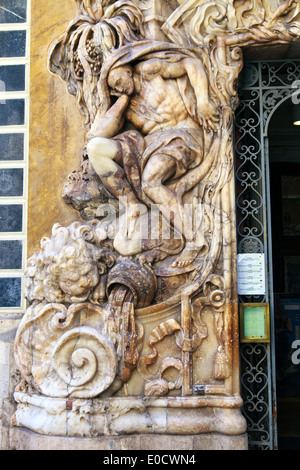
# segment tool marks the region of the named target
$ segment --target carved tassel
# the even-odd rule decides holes
[[[225,379],[229,377],[230,373],[229,361],[224,349],[223,346],[219,346],[214,361],[214,378],[220,380]]]

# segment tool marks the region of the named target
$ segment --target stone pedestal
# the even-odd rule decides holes
[[[11,430],[10,441],[11,449],[16,450],[91,450],[112,451],[125,451],[122,455],[126,457],[126,451],[147,451],[151,455],[155,455],[155,451],[175,451],[180,452],[189,451],[212,450],[247,450],[248,446],[248,439],[246,434],[235,436],[225,435],[213,433],[192,436],[178,435],[156,435],[144,434],[138,435],[91,438],[72,438],[48,436],[41,435],[24,428],[14,428]]]
[[[241,399],[237,397],[168,397],[164,398],[140,397],[119,397],[103,399],[58,399],[25,393],[17,392],[14,397],[18,404],[17,410],[13,418],[13,424],[45,435],[74,437],[85,437],[116,436],[126,434],[144,434],[149,433],[163,435],[198,435],[204,433],[218,433],[224,435],[236,436],[246,432],[246,423],[240,412]]]
[[[240,412],[241,399],[234,397],[221,398],[215,397],[184,397],[150,398],[126,397],[88,400],[76,399],[59,399],[47,398],[37,395],[19,392],[15,394],[18,407],[12,421],[15,426],[11,433],[11,448],[18,450],[49,450],[58,448],[64,450],[144,450],[151,451],[168,450],[172,451],[197,450],[247,450],[246,423]]]

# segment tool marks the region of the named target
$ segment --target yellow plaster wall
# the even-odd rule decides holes
[[[52,75],[47,68],[48,49],[52,41],[66,30],[67,25],[77,14],[77,8],[75,0],[66,0],[59,2],[52,0],[31,0],[31,30],[30,115],[29,158],[28,245],[28,256],[39,249],[40,239],[44,236],[49,236],[54,223],[59,223],[64,226],[79,218],[77,212],[63,202],[61,198],[61,191],[68,174],[79,167],[81,153],[84,141],[84,134],[81,115],[76,107],[75,97],[71,96],[67,91],[66,84],[57,76]]]

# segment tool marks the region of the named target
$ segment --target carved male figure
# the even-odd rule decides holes
[[[145,200],[159,205],[163,214],[167,217],[173,213],[183,219],[184,211],[182,200],[185,188],[180,188],[181,177],[189,170],[200,165],[203,159],[204,150],[203,128],[209,132],[215,129],[218,118],[217,111],[209,97],[208,88],[208,81],[204,67],[200,60],[176,54],[170,62],[157,57],[142,61],[133,67],[126,65],[113,68],[108,75],[108,84],[112,94],[119,97],[103,117],[95,120],[88,135],[89,141],[87,148],[89,158],[94,168],[107,188],[118,197],[126,196],[128,205],[127,210],[127,226],[122,236],[129,241],[132,236],[137,218],[146,212]],[[130,121],[140,133],[140,139],[144,137],[144,151],[139,160],[143,201],[139,200],[126,179],[122,166],[122,150],[117,138],[113,139],[123,127],[124,120]],[[186,253],[175,261],[174,266],[183,267],[193,261],[200,248],[187,239]],[[173,188],[167,184],[174,181],[178,183]],[[126,254],[130,254],[131,245],[128,243]],[[174,216],[171,220],[176,229],[176,220]]]

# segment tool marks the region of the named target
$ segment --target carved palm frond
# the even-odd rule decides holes
[[[130,0],[120,0],[116,2],[109,0],[76,0],[79,5],[79,16],[70,23],[65,33],[55,40],[50,47],[48,65],[51,72],[57,74],[67,83],[68,91],[76,96],[78,108],[85,117],[85,125],[87,129],[93,121],[101,103],[97,89],[97,84],[104,59],[116,49],[122,46],[138,40],[144,36],[142,11]]]

